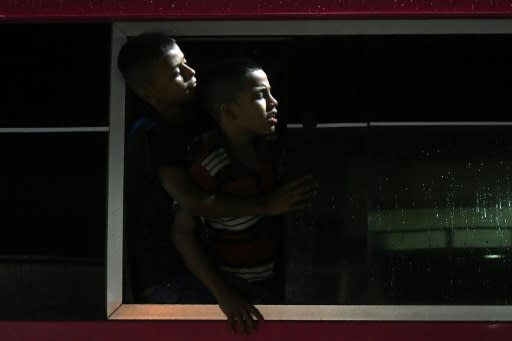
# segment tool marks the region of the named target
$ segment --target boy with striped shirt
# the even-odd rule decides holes
[[[271,95],[271,87],[266,74],[261,67],[248,61],[231,61],[217,66],[207,75],[203,75],[202,97],[221,130],[204,134],[191,169],[192,176],[201,187],[208,192],[248,198],[268,193],[278,185],[280,150],[275,142],[275,130],[277,122],[277,100]],[[281,218],[253,215],[241,217],[203,217],[204,227],[204,245],[197,236],[197,222],[186,210],[178,210],[173,228],[173,239],[188,268],[210,291],[234,328],[238,321],[244,332],[248,332],[249,327],[254,327],[255,319],[264,319],[252,304],[259,303],[279,303],[284,295],[282,272],[278,271],[281,248]],[[289,191],[297,190],[290,186]]]

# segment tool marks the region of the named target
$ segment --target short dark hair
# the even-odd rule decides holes
[[[223,104],[236,102],[247,78],[247,76],[250,72],[263,69],[260,65],[249,59],[231,59],[218,62],[213,64],[200,75],[201,77],[198,88],[200,96],[209,112],[217,122],[220,116],[220,106]]]
[[[128,38],[127,42],[121,47],[117,60],[117,65],[126,82],[131,89],[136,91],[142,87],[150,84],[152,72],[153,68],[163,55],[173,48],[176,44],[175,40],[167,34],[161,33],[144,33],[137,36]]]

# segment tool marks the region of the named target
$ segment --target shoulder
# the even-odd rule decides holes
[[[194,165],[205,170],[210,176],[214,176],[222,169],[231,163],[230,158],[221,140],[220,134],[216,131],[208,131],[199,137],[194,145],[193,150]]]
[[[162,119],[153,115],[148,115],[140,118],[133,123],[128,130],[127,137],[128,141],[142,137],[162,139],[163,138],[171,138],[176,137],[180,130],[169,124]]]
[[[190,136],[186,130],[179,126],[171,124],[160,118],[150,118],[147,124],[148,124],[146,131],[147,138],[152,150],[160,150],[165,154],[177,153],[181,155],[188,152],[189,147],[192,141],[192,136]]]
[[[143,116],[135,121],[131,125],[128,130],[127,138],[130,139],[137,136],[141,135],[141,133],[145,133],[149,130],[153,128],[156,123],[155,120],[149,117],[145,116]]]
[[[152,117],[148,119],[150,125],[149,130],[151,134],[157,134],[169,136],[178,136],[183,134],[184,129],[178,126],[169,123],[161,118],[154,118]]]

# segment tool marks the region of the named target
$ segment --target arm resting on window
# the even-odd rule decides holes
[[[269,194],[264,196],[244,197],[244,198],[232,196],[209,193],[201,189],[193,180],[190,174],[185,168],[173,167],[159,167],[159,172],[160,182],[163,187],[186,211],[198,216],[221,217],[253,215],[275,215],[308,207],[317,190],[317,185],[311,176],[305,176],[281,186]]]
[[[245,334],[256,327],[255,320],[263,320],[263,316],[255,307],[242,297],[227,287],[212,263],[204,249],[198,240],[195,233],[196,225],[196,219],[182,210],[178,210],[175,217],[174,225],[171,232],[173,241],[184,260],[185,264],[190,271],[210,290],[217,300],[219,306],[226,316],[230,324],[233,331],[235,331],[237,322],[242,330]]]
[[[227,290],[222,280],[207,255],[203,247],[197,238],[195,230],[198,223],[196,219],[183,210],[178,210],[175,216],[174,224],[172,228],[172,239],[177,249],[182,256],[186,266],[213,294],[217,298]]]

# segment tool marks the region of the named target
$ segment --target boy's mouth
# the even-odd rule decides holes
[[[278,122],[277,115],[277,111],[272,111],[267,114],[267,118],[268,122],[272,124],[272,125],[276,125]]]
[[[197,84],[197,82],[194,77],[194,81],[193,79],[187,86],[187,90],[189,90],[189,91],[194,89],[195,87],[196,89]]]
[[[195,82],[191,84],[192,85],[187,86],[186,91],[188,93],[194,93],[196,89],[196,84]]]

